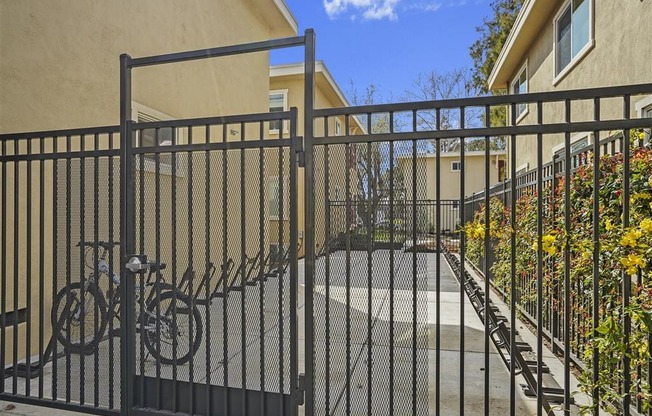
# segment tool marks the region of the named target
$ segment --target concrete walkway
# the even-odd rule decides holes
[[[318,262],[315,290],[315,315],[320,320],[315,324],[316,374],[316,405],[323,415],[327,400],[331,415],[365,415],[369,399],[375,414],[388,414],[388,364],[391,352],[394,358],[394,414],[411,414],[412,368],[417,367],[417,414],[434,415],[437,376],[435,326],[437,312],[436,293],[440,291],[441,330],[440,345],[441,415],[459,414],[460,368],[460,299],[458,282],[442,256],[439,287],[436,286],[436,254],[419,253],[416,272],[419,280],[417,298],[417,339],[412,334],[412,254],[394,251],[394,345],[389,344],[390,303],[389,280],[378,277],[387,275],[390,252],[377,250],[371,265],[373,278],[371,290],[367,283],[369,265],[361,252],[350,259],[349,300],[347,305],[345,281],[337,280],[346,265],[341,253],[334,253],[329,260],[331,269],[327,292],[321,267]],[[288,284],[281,288],[276,280],[270,278],[263,293],[256,287],[248,288],[244,303],[246,311],[258,311],[262,297],[266,319],[262,328],[257,317],[246,321],[243,331],[240,314],[243,303],[240,293],[232,295],[225,306],[218,300],[210,307],[211,329],[194,359],[193,381],[203,383],[211,376],[211,384],[221,384],[226,364],[230,386],[241,386],[244,378],[248,389],[260,389],[260,368],[261,346],[264,345],[265,390],[279,392],[282,380],[284,393],[288,391],[289,310],[287,306]],[[464,360],[465,413],[469,415],[481,414],[484,403],[484,328],[466,299],[464,307]],[[509,412],[509,374],[493,347],[490,353],[490,406],[492,415],[503,415]],[[109,372],[113,371],[114,406],[119,406],[119,373],[108,365],[108,342],[104,342],[98,353],[102,397],[100,403],[107,403],[106,388]],[[0,402],[0,415],[78,415],[78,413]],[[303,261],[300,265],[298,308],[299,370],[303,372],[304,350]],[[79,357],[72,356],[70,378],[59,376],[55,384],[62,395],[70,382],[72,398],[79,395]],[[534,400],[525,397],[519,388],[517,395],[517,415],[536,414]],[[93,397],[94,358],[85,357],[86,397]],[[332,325],[328,338],[321,323],[326,315],[326,292],[329,300],[329,321]],[[156,374],[156,362],[149,357],[144,363],[144,373],[150,377]],[[189,380],[190,374],[187,366],[180,366],[176,375],[179,380]],[[229,331],[223,332],[222,307],[227,307]],[[348,315],[350,326],[349,359],[347,364],[346,321]],[[327,372],[321,361],[329,344],[330,364]],[[161,366],[161,377],[172,378],[170,366]],[[206,339],[210,338],[210,367],[207,367]],[[45,386],[51,386],[51,366],[46,371]],[[58,360],[59,372],[66,368],[66,358]],[[227,359],[224,363],[222,345],[227,342]],[[411,358],[414,344],[417,352],[417,365]],[[369,317],[373,324],[371,338],[367,332]],[[114,352],[119,352],[119,338],[113,341]],[[279,298],[284,309],[280,320],[278,313]],[[373,377],[370,386],[367,374],[370,369]],[[366,360],[371,349],[372,365]],[[120,355],[114,353],[114,366]],[[243,369],[243,353],[247,363]],[[369,315],[369,296],[372,300]],[[330,393],[326,397],[326,384]],[[347,373],[351,383],[346,383]]]

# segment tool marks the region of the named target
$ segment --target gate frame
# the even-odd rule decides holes
[[[314,71],[315,65],[314,42],[315,35],[313,29],[307,29],[304,36],[297,36],[243,44],[135,58],[125,53],[120,56],[120,159],[121,163],[120,184],[121,205],[120,210],[120,226],[122,242],[120,246],[121,271],[120,294],[121,298],[120,313],[122,323],[120,328],[121,344],[121,401],[120,410],[122,415],[147,414],[158,414],[156,410],[135,408],[134,397],[135,356],[136,338],[134,308],[135,304],[133,272],[125,267],[130,257],[136,255],[135,238],[135,192],[133,168],[133,142],[131,113],[132,101],[131,97],[132,87],[131,72],[133,68],[267,51],[278,49],[304,46],[306,56],[310,58],[305,64],[304,75],[306,85],[312,85],[310,92],[310,106],[305,108],[305,120],[312,120],[314,97]],[[298,253],[294,250],[290,250],[289,260],[290,280],[290,393],[292,404],[290,415],[298,414],[298,406],[304,402],[300,390],[304,385],[298,372],[297,290],[298,262]],[[290,247],[296,247],[298,243],[298,224],[297,175],[298,165],[304,161],[297,153],[303,153],[300,139],[297,135],[297,109],[293,108],[289,110],[290,118],[290,144],[289,148],[290,178],[290,212],[289,217]],[[306,124],[307,137],[312,137],[312,125]],[[306,373],[313,374],[307,367],[312,366],[312,360],[306,360]],[[312,338],[306,338],[307,345],[312,345]],[[308,246],[312,249],[312,240],[308,239]],[[306,101],[308,101],[308,88],[306,88]],[[310,224],[311,232],[305,235],[314,235]],[[308,388],[312,388],[312,383],[307,383]],[[308,194],[307,186],[304,193]]]

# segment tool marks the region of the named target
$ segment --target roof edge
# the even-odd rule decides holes
[[[294,32],[296,34],[298,34],[298,22],[293,14],[287,5],[284,0],[272,0],[280,12]]]
[[[525,1],[505,42],[493,67],[487,82],[489,90],[505,89],[508,84],[500,82],[502,83],[497,84],[497,79],[498,75],[503,69],[508,54],[522,30],[526,21],[530,14],[536,0],[525,0]]]

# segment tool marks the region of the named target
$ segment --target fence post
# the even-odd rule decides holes
[[[135,366],[135,320],[130,307],[134,300],[134,280],[125,266],[128,256],[134,253],[133,235],[134,225],[134,214],[133,199],[134,191],[131,148],[131,57],[123,53],[120,57],[120,189],[121,193],[120,236],[121,240],[120,251],[121,271],[120,294],[122,300],[120,304],[121,330],[121,339],[120,348],[122,357],[120,370],[121,402],[121,414],[128,415],[133,405],[132,373]]]
[[[305,236],[306,240],[305,259],[305,330],[305,369],[306,389],[305,412],[306,416],[312,416],[314,412],[314,378],[313,374],[314,360],[314,322],[313,299],[314,275],[314,186],[313,123],[315,76],[315,34],[313,29],[308,29],[305,33],[304,98],[304,128],[305,174],[305,196]]]

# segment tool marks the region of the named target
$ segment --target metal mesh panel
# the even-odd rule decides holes
[[[418,164],[412,154],[412,146],[418,143],[410,141],[396,144],[383,143],[317,146],[314,151],[315,169],[315,218],[316,252],[320,254],[315,262],[314,325],[315,370],[314,377],[316,414],[429,414],[428,395],[429,377],[427,300],[428,278],[428,258],[437,255],[423,252],[418,247],[427,248],[431,242],[427,221],[428,210],[426,205],[412,200],[412,195],[425,195],[425,165]],[[413,167],[418,181],[412,181]]]

